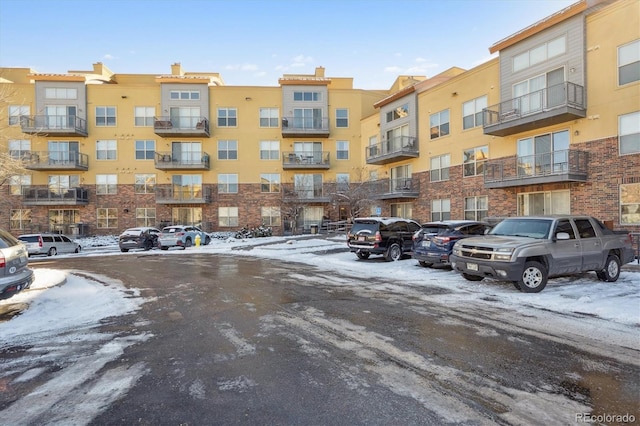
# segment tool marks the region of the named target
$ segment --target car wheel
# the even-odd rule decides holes
[[[209,245],[211,241],[211,238],[208,236],[206,236],[204,241],[204,245]]]
[[[424,261],[419,261],[419,264],[424,267],[431,267],[432,265],[432,263]]]
[[[620,261],[617,255],[610,254],[606,260],[604,269],[596,272],[597,275],[600,280],[608,282],[616,282],[620,274]]]
[[[74,252],[76,253],[80,253],[81,251],[81,246],[78,246],[75,250]]]
[[[528,293],[536,293],[542,291],[546,286],[548,278],[548,272],[545,266],[539,262],[535,261],[530,261],[525,263],[523,272],[522,272],[520,280],[517,281],[521,291]]]
[[[402,249],[398,243],[392,243],[387,250],[385,257],[387,261],[396,261],[402,258]]]
[[[364,251],[359,250],[355,252],[357,257],[360,259],[365,260],[369,258],[371,253]]]
[[[184,249],[185,249],[192,246],[192,240],[189,238],[188,237],[185,241]]]
[[[465,273],[462,274],[465,279],[469,281],[480,281],[484,279],[484,277],[482,276],[473,275]]]
[[[52,247],[48,250],[47,255],[49,256],[53,256],[57,255],[57,249],[54,247]]]
[[[160,246],[160,249],[163,250],[167,250],[170,248],[167,246]]]
[[[147,240],[144,244],[144,250],[146,251],[151,250],[153,245],[152,242],[153,241]]]
[[[128,249],[123,248],[122,247],[121,252],[126,253],[130,250]]]

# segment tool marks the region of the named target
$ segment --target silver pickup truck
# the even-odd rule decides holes
[[[454,245],[451,261],[452,269],[461,273],[469,281],[479,281],[486,277],[513,282],[516,288],[524,292],[533,293],[539,292],[545,288],[549,277],[595,271],[598,278],[603,281],[616,281],[619,277],[621,265],[633,261],[634,253],[630,234],[624,231],[611,231],[600,221],[589,216],[553,215],[552,216],[522,217],[506,218],[499,223],[485,236],[467,238],[459,241]]]

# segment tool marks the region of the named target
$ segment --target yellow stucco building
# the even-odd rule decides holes
[[[167,75],[116,74],[99,62],[90,70],[53,75],[22,68],[0,68],[0,143],[14,158],[22,160],[27,172],[13,176],[1,186],[0,227],[18,234],[38,229],[77,234],[116,234],[128,227],[180,223],[197,224],[209,231],[233,231],[242,226],[272,225],[276,234],[313,231],[315,225],[346,220],[352,215],[408,216],[420,221],[559,213],[588,213],[618,228],[640,229],[640,2],[633,0],[583,0],[488,47],[496,57],[468,71],[454,67],[433,77],[399,76],[388,90],[354,89],[352,78],[326,76],[322,66],[309,75],[283,75],[274,87],[227,86],[218,73],[187,72],[175,63]]]

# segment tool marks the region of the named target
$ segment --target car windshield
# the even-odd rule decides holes
[[[357,222],[353,224],[351,232],[355,234],[362,232],[367,233],[375,233],[378,229],[378,223]]]
[[[423,224],[422,226],[422,230],[424,233],[431,234],[444,234],[449,232],[452,228],[445,224]]]
[[[141,234],[143,230],[136,228],[132,229],[128,229],[124,231],[122,235],[128,235],[137,236]]]
[[[543,239],[548,237],[552,221],[545,219],[515,219],[506,219],[497,224],[489,233],[490,235],[509,236],[527,237],[532,238]]]
[[[39,237],[36,235],[31,235],[29,236],[20,236],[18,239],[22,241],[31,243],[35,243],[39,241]]]
[[[12,247],[22,243],[12,235],[6,231],[0,230],[0,248],[3,248]]]

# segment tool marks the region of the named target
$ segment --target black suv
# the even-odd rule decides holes
[[[420,229],[420,224],[414,220],[395,217],[386,218],[378,217],[356,218],[351,228],[347,235],[347,244],[351,251],[355,253],[358,258],[363,259],[368,259],[371,254],[383,255],[387,261],[393,261],[401,259],[405,253],[410,253],[412,249],[412,237],[414,233]]]

